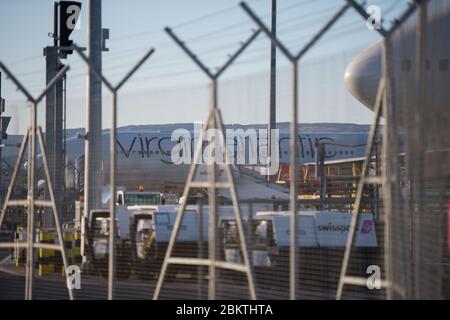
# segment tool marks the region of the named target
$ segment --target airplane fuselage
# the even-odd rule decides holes
[[[178,141],[172,141],[170,131],[161,131],[159,132],[127,132],[118,134],[116,147],[117,163],[117,181],[118,185],[135,188],[139,185],[143,185],[147,188],[158,189],[165,185],[185,183],[190,164],[174,164],[171,155],[172,149],[177,145]],[[362,133],[299,133],[297,137],[298,149],[298,159],[301,164],[314,163],[316,159],[316,141],[325,143],[325,160],[337,160],[363,157],[368,134]],[[76,168],[82,168],[84,161],[84,141],[73,138],[68,141],[68,159]],[[290,139],[288,134],[280,133],[278,144],[278,158],[280,164],[287,164],[291,161],[289,147]],[[103,137],[103,168],[104,184],[108,184],[108,176],[109,164],[109,134],[105,133]],[[258,163],[249,163],[249,151],[252,147],[251,141],[247,140],[245,144],[245,165],[261,165],[261,158],[258,158]],[[191,145],[192,155],[197,140],[191,139]],[[204,142],[204,150],[209,142]],[[261,143],[266,146],[267,139]],[[261,145],[259,139],[257,144]]]

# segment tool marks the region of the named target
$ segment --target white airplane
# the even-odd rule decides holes
[[[148,130],[130,131],[118,129],[116,149],[117,153],[117,185],[135,189],[139,186],[144,186],[146,190],[160,190],[166,187],[176,187],[185,183],[190,166],[189,164],[173,164],[170,151],[179,143],[171,140],[172,131],[154,131]],[[325,144],[325,162],[342,162],[363,159],[367,140],[367,133],[304,133],[300,132],[297,137],[298,147],[298,156],[300,164],[311,164],[316,162],[316,140]],[[67,163],[66,180],[75,179],[72,183],[76,184],[75,180],[83,179],[84,155],[84,140],[74,137],[67,139]],[[16,160],[18,148],[11,145],[19,142],[20,136],[10,137],[9,147],[4,149],[3,158],[4,163],[3,168],[12,169]],[[281,132],[279,136],[278,144],[279,164],[289,164],[290,159],[289,142],[289,134]],[[109,134],[106,130],[103,134],[103,172],[101,173],[104,185],[109,184]],[[252,139],[248,139],[244,146],[245,162],[243,166],[248,167],[255,166],[261,167],[261,153],[257,164],[249,162],[249,151],[253,150]],[[267,146],[267,138],[263,138],[261,142],[257,140],[256,145]],[[192,132],[191,148],[193,156],[194,144],[198,140],[194,138],[194,133]],[[39,155],[37,167],[41,166]],[[242,168],[242,166],[234,166],[234,169]],[[237,158],[234,158],[235,164],[237,164]],[[218,174],[224,174],[219,169]],[[204,149],[208,142],[204,142]],[[239,174],[235,179],[239,180]]]
[[[425,47],[426,66],[425,79],[419,83],[417,79],[416,59],[417,55],[417,14],[413,16],[393,34],[392,48],[393,52],[393,79],[392,84],[393,96],[397,112],[397,124],[402,130],[407,132],[412,139],[405,139],[406,151],[410,151],[408,155],[414,159],[416,152],[424,152],[424,166],[421,170],[426,181],[423,193],[427,203],[427,208],[436,208],[433,212],[433,221],[443,221],[447,220],[448,182],[450,175],[450,136],[448,132],[450,121],[450,44],[448,36],[450,29],[450,1],[446,0],[427,1],[427,29]],[[361,53],[347,68],[345,78],[348,89],[362,104],[373,110],[378,83],[382,73],[382,48],[380,42]],[[425,241],[428,247],[440,248],[431,259],[424,250],[415,256],[416,261],[432,261],[434,270],[442,270],[443,277],[436,277],[436,282],[444,284],[436,287],[436,297],[439,292],[441,298],[446,299],[450,298],[448,261],[450,250],[450,241],[447,251],[444,246],[439,247],[439,243],[444,243],[449,236],[450,232],[434,232],[440,228],[418,230],[414,231],[414,240],[419,235],[418,242]],[[424,93],[423,107],[419,115],[419,125],[424,129],[419,131],[418,125],[414,120],[414,107],[417,106],[420,90]],[[413,208],[415,216],[414,222],[420,224],[424,223],[429,215],[429,209],[422,213]],[[441,198],[429,197],[437,183],[440,189],[439,194],[445,195]],[[416,131],[421,135],[419,141],[413,137]],[[426,238],[422,236],[425,232],[434,236]]]
[[[450,174],[448,163],[450,163],[450,135],[446,134],[450,120],[449,104],[450,72],[450,41],[448,41],[448,32],[450,28],[450,2],[446,0],[434,0],[428,2],[427,40],[425,45],[426,55],[426,69],[425,80],[420,85],[425,93],[424,106],[425,110],[421,116],[425,128],[421,134],[422,143],[425,150],[426,175],[440,177]],[[418,91],[416,77],[416,39],[417,17],[415,13],[401,26],[394,32],[392,41],[393,61],[393,90],[397,113],[396,123],[404,128],[414,123],[412,109],[418,100]],[[373,111],[379,81],[382,75],[382,43],[380,42],[367,49],[360,54],[349,64],[344,77],[348,89],[356,99]],[[419,129],[415,127],[409,130]],[[420,143],[419,141],[409,143]]]
[[[150,189],[159,188],[164,185],[185,183],[189,165],[176,165],[171,162],[170,151],[176,142],[171,140],[171,131],[119,132],[117,144],[118,159],[117,184],[134,188],[141,184]],[[434,116],[430,125],[442,132],[446,132],[450,119],[448,108],[450,81],[450,41],[446,41],[446,34],[450,27],[450,3],[446,0],[434,0],[428,5],[427,65],[427,81],[421,85],[426,86],[426,117]],[[416,102],[415,62],[416,50],[416,19],[414,15],[399,28],[393,36],[394,72],[393,86],[398,110],[399,123],[409,121],[411,113],[401,112]],[[326,162],[363,159],[367,137],[366,133],[299,133],[298,137],[299,162],[303,164],[314,163],[316,150],[314,145],[316,140],[331,142],[326,148]],[[377,90],[382,71],[381,50],[381,43],[377,43],[357,56],[347,68],[344,78],[348,89],[359,102],[373,110]],[[427,160],[430,168],[436,168],[437,174],[450,173],[450,167],[442,165],[450,163],[450,135],[440,135],[439,140],[425,129],[424,135]],[[82,168],[84,148],[84,141],[73,138],[68,141],[68,159],[76,168]],[[279,142],[280,164],[289,164],[289,135],[281,132]],[[14,165],[17,148],[4,148],[3,159],[10,167]],[[107,172],[109,136],[104,132],[103,145],[104,172]],[[108,183],[108,175],[104,174],[104,184]]]
[[[172,131],[161,131],[157,132],[119,132],[117,139],[117,184],[125,187],[136,188],[139,184],[148,189],[159,189],[169,186],[184,184],[191,164],[174,164],[171,157],[171,151],[179,142],[171,140]],[[326,144],[325,151],[325,161],[349,161],[363,158],[368,135],[364,133],[299,133],[298,138],[299,161],[303,164],[314,163],[316,158],[316,140]],[[69,152],[68,159],[76,168],[82,168],[84,163],[84,142],[73,137],[67,143]],[[281,133],[278,142],[279,164],[288,164],[290,159],[289,144],[290,139],[288,134]],[[104,184],[108,184],[109,148],[109,133],[103,133],[103,140]],[[245,144],[245,161],[244,166],[261,166],[260,157],[257,163],[249,163],[249,151],[252,147],[251,140]],[[194,152],[194,144],[197,140],[191,139],[192,157]],[[261,144],[266,145],[267,139]],[[204,149],[208,142],[204,142]],[[220,176],[223,172],[219,170]]]

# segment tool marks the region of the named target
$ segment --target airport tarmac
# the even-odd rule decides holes
[[[179,276],[177,279],[168,280],[164,282],[161,298],[175,300],[207,299],[207,288],[208,282],[206,278],[200,290],[197,280]],[[3,262],[0,266],[0,287],[6,289],[0,291],[0,300],[22,300],[25,284],[24,268],[17,269],[14,265],[3,258]],[[133,276],[126,280],[117,279],[115,293],[116,299],[151,300],[156,284],[156,279],[143,279]],[[62,299],[68,297],[64,278],[57,274],[51,274],[43,277],[35,277],[34,284],[34,298],[42,300]],[[107,294],[107,279],[100,276],[82,274],[81,289],[74,290],[77,299],[87,300],[105,299]],[[225,280],[218,285],[217,298],[228,300],[249,300],[248,291],[245,280],[242,276],[243,283],[232,282]],[[329,300],[335,299],[335,291],[331,285],[326,291],[323,287],[299,290],[299,298],[304,300],[315,299],[322,299]],[[257,287],[257,299],[270,300],[289,299],[288,291],[268,286]],[[358,290],[351,290],[343,297],[349,299],[382,299],[384,295],[383,290],[371,291],[365,288],[362,292],[358,287]]]

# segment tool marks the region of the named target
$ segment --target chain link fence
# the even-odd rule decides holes
[[[232,192],[225,188],[224,167],[215,165],[214,194],[205,184],[210,173],[204,165],[199,167],[200,180],[182,197],[190,165],[177,166],[169,163],[171,153],[170,134],[177,125],[163,125],[150,128],[117,128],[117,180],[132,182],[136,190],[118,187],[115,193],[101,199],[104,206],[83,214],[84,158],[82,152],[66,163],[66,185],[62,226],[64,247],[71,270],[63,268],[62,255],[50,247],[34,249],[32,299],[69,299],[67,286],[73,288],[74,299],[153,299],[160,280],[158,299],[204,299],[213,298],[242,300],[252,298],[252,282],[257,299],[337,299],[450,299],[449,241],[450,138],[446,131],[450,118],[446,88],[450,82],[448,41],[442,41],[442,30],[450,30],[450,7],[446,0],[429,0],[408,7],[389,38],[392,45],[388,58],[392,64],[384,90],[391,93],[391,100],[379,98],[382,121],[370,136],[371,126],[345,124],[353,121],[351,112],[343,113],[339,106],[350,105],[351,98],[342,85],[342,73],[352,60],[359,69],[370,66],[360,78],[359,90],[369,96],[354,96],[373,111],[376,107],[377,85],[383,75],[383,40],[353,60],[360,47],[343,50],[328,56],[298,62],[300,84],[293,86],[291,70],[285,67],[278,69],[277,100],[286,122],[278,121],[280,168],[270,179],[258,173],[263,165],[236,165],[232,167],[244,235],[242,239],[236,218]],[[0,280],[0,299],[23,299],[27,281],[28,248],[19,245],[28,241],[28,210],[26,206],[7,207],[0,232]],[[256,120],[260,107],[268,102],[268,74],[236,74],[217,84],[212,72],[200,63],[214,82],[215,102],[223,111],[226,123],[232,108]],[[199,96],[206,97],[209,86],[185,87],[123,93],[123,102],[134,103],[141,95],[168,113],[178,112],[171,106],[163,107],[180,97],[178,104],[193,104]],[[335,40],[357,31],[347,29],[358,21],[357,29],[366,28],[358,2],[343,1],[337,4],[323,20],[339,18],[346,10],[357,19],[325,30],[323,42],[336,46]],[[298,91],[300,109],[298,165],[294,176],[289,153],[290,106],[296,100],[291,91]],[[44,228],[45,208],[38,203],[35,207],[35,244],[59,245],[56,228]],[[327,110],[342,123],[330,130],[330,124],[305,123],[315,105],[313,96],[320,96],[320,104],[337,105]],[[12,199],[26,198],[29,193],[27,163],[22,161]],[[292,176],[296,177],[297,227],[292,229],[292,203],[289,192]],[[37,166],[37,181],[33,182],[38,200],[44,197],[42,175]],[[248,44],[250,53],[265,35],[259,29],[253,33]],[[236,69],[243,68],[257,58],[245,55],[236,62]],[[9,182],[13,168],[2,167],[3,184]],[[354,241],[349,245],[353,217],[356,217]],[[134,168],[141,159],[149,160],[142,171]],[[176,224],[182,202],[186,204],[183,218]],[[248,129],[251,125],[225,125],[225,129],[232,128]],[[159,170],[166,170],[165,176],[154,183]],[[114,252],[114,273],[110,267],[110,252]],[[291,250],[292,232],[296,234],[295,251]],[[156,159],[167,167],[153,165],[151,159]],[[107,207],[115,201],[115,216]],[[115,244],[114,251],[109,246],[112,233]],[[180,171],[184,182],[174,181]],[[103,174],[109,171],[108,162],[103,158],[105,168]],[[372,137],[373,148],[365,150]],[[164,270],[164,261],[169,258],[171,262]],[[266,125],[258,124],[255,129],[266,129]],[[294,256],[295,273],[290,273]],[[248,109],[237,107],[239,103],[248,105]],[[171,246],[174,228],[178,232]],[[309,36],[300,44],[308,46]],[[393,118],[385,119],[385,110]],[[216,213],[213,226],[211,211]],[[197,104],[207,106],[204,99]],[[324,75],[317,78],[318,69]],[[247,139],[243,145],[251,148]],[[330,89],[335,82],[338,89]],[[245,263],[246,252],[250,263]]]

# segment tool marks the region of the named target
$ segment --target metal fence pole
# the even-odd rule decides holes
[[[103,82],[112,94],[112,100],[111,111],[112,115],[111,120],[110,143],[110,170],[109,174],[110,182],[110,194],[111,192],[109,207],[110,214],[109,229],[108,280],[108,299],[110,300],[114,299],[116,266],[116,243],[115,243],[117,224],[116,223],[116,184],[115,180],[116,174],[116,140],[117,118],[117,95],[119,90],[156,50],[152,47],[131,69],[119,82],[115,87],[106,79],[102,73],[97,70],[91,60],[82,52],[81,48],[74,44],[73,47],[87,65],[90,70],[99,81]]]
[[[291,232],[290,237],[290,286],[289,295],[291,300],[296,300],[297,284],[297,234],[298,226],[297,219],[298,197],[298,183],[297,179],[298,171],[297,138],[298,112],[298,65],[301,59],[330,28],[340,19],[350,6],[349,4],[342,6],[332,17],[310,40],[295,56],[268,28],[246,3],[241,2],[240,6],[259,27],[270,39],[272,44],[276,45],[291,63],[292,71],[293,92],[292,93],[293,98],[291,114],[290,133],[290,159],[291,163],[290,188],[290,207],[291,211],[290,228]]]
[[[297,178],[298,174],[297,169],[297,148],[298,98],[298,61],[294,61],[292,67],[292,83],[293,87],[292,94],[292,102],[290,132],[290,153],[291,169],[292,167],[290,178],[290,206],[291,210],[290,223],[290,284],[290,292],[289,296],[294,301],[296,297],[297,277],[297,238],[298,223],[297,219],[298,197],[298,191]]]
[[[31,200],[29,193],[31,188],[33,184],[30,179],[30,171],[29,167],[32,162],[31,157],[31,144],[30,139],[31,141],[32,132],[31,127],[28,133],[29,137],[27,142],[29,142],[28,147],[28,153],[27,184],[27,206],[26,210],[27,214],[27,223],[26,234],[27,238],[26,257],[26,263],[25,267],[26,271],[25,287],[25,300],[30,300],[33,298],[29,297],[30,291],[30,284],[32,280],[30,276],[30,265],[31,267],[30,259],[31,255],[30,252],[30,248],[32,248],[33,242],[31,234],[33,232],[30,230],[32,225],[31,218],[32,213],[30,204]]]
[[[416,69],[416,94],[417,96],[416,103],[413,109],[413,125],[412,130],[408,133],[413,136],[412,142],[414,146],[414,153],[413,170],[411,178],[413,179],[412,189],[413,193],[413,210],[420,214],[424,213],[424,203],[423,198],[425,194],[424,181],[425,183],[424,170],[425,166],[424,153],[425,139],[424,122],[421,118],[425,111],[426,91],[427,86],[423,84],[427,78],[427,72],[426,68],[427,60],[427,8],[426,1],[417,2],[417,7],[416,48],[416,59],[415,63]],[[412,242],[412,260],[414,267],[415,279],[420,279],[420,271],[421,258],[420,247],[420,242]],[[421,233],[421,221],[417,216],[413,214],[413,228],[415,234],[419,235],[419,241]],[[414,297],[420,299],[420,281],[414,282]]]
[[[204,204],[203,201],[203,197],[199,199],[198,204],[198,243],[199,257],[203,259],[203,241],[204,243],[203,234],[203,227],[204,229],[203,222],[203,208]],[[203,294],[203,266],[198,265],[197,270],[197,297],[199,300],[202,299]]]
[[[35,182],[35,164],[36,142],[36,103],[37,102],[33,101],[31,107],[31,125],[29,153],[28,174],[29,178],[28,187],[28,205],[27,209],[28,213],[27,239],[28,243],[27,266],[27,277],[26,300],[32,300],[33,298],[34,263],[34,250],[33,246],[35,233],[34,230],[34,204]]]
[[[357,221],[360,211],[360,204],[362,200],[363,189],[365,184],[383,184],[384,212],[384,251],[385,273],[386,281],[382,281],[382,287],[386,288],[386,295],[389,300],[391,298],[393,289],[398,290],[392,286],[391,272],[389,255],[391,254],[390,239],[390,218],[392,217],[393,203],[400,204],[399,197],[401,196],[399,188],[398,151],[398,135],[396,130],[395,117],[395,103],[392,91],[393,76],[392,69],[391,36],[395,31],[415,10],[411,5],[402,15],[390,30],[386,30],[382,27],[376,30],[384,39],[382,52],[383,56],[383,77],[380,82],[375,104],[373,122],[371,126],[361,178],[358,185],[357,195],[346,246],[336,295],[336,299],[341,299],[344,285],[347,284],[365,286],[367,282],[365,278],[346,276],[350,252],[354,242],[355,232]],[[383,171],[382,176],[378,177],[366,177],[366,173],[370,159],[375,138],[375,134],[379,124],[381,108],[383,109],[383,114],[386,123],[383,127],[383,155],[382,159]],[[354,0],[347,0],[347,3],[366,20],[369,18],[369,14]],[[404,214],[400,208],[400,215]]]
[[[248,280],[251,299],[256,299],[252,266],[248,254],[247,242],[244,234],[241,214],[237,197],[233,178],[228,159],[228,152],[225,150],[226,161],[225,166],[229,182],[222,187],[218,186],[216,182],[216,167],[217,163],[207,164],[207,183],[198,182],[204,188],[208,189],[209,217],[209,242],[208,259],[171,258],[173,248],[185,210],[185,203],[182,204],[178,211],[177,216],[163,263],[154,294],[154,299],[158,299],[161,291],[162,285],[167,269],[169,263],[187,264],[196,265],[208,265],[209,271],[208,299],[216,299],[216,268],[232,269],[245,272]],[[188,47],[174,33],[168,26],[164,29],[168,34],[211,80],[210,88],[211,92],[211,100],[206,122],[205,128],[202,132],[201,139],[194,156],[194,160],[191,166],[184,191],[182,196],[186,199],[191,188],[195,184],[194,180],[197,166],[197,160],[201,155],[201,147],[205,133],[204,131],[210,128],[213,123],[212,129],[219,129],[221,136],[215,137],[216,146],[219,137],[221,146],[227,145],[223,138],[224,132],[222,125],[222,119],[218,105],[218,90],[217,85],[219,77],[256,38],[259,34],[261,30],[254,31],[251,35],[227,61],[213,74]],[[230,191],[244,260],[244,267],[231,263],[223,264],[219,264],[217,260],[217,215],[216,188],[228,188]]]
[[[35,191],[36,183],[35,179],[36,159],[36,137],[38,132],[37,123],[37,105],[58,82],[59,82],[69,69],[69,66],[65,66],[52,80],[48,82],[46,87],[38,97],[34,98],[29,92],[17,79],[4,64],[0,62],[0,67],[14,83],[22,93],[26,96],[28,101],[31,102],[30,115],[30,125],[26,133],[28,137],[24,138],[7,194],[0,219],[0,224],[2,223],[8,206],[13,205],[22,205],[27,207],[27,244],[26,248],[27,252],[25,289],[25,299],[30,300],[33,298],[34,262],[34,249],[41,248],[40,244],[35,244],[35,230],[34,226],[35,222],[34,214],[35,204]],[[26,200],[12,200],[10,199],[24,151],[27,144],[29,148],[28,156],[27,179],[28,191]],[[62,226],[59,224],[58,213],[56,206],[54,196],[51,201],[42,201],[43,206],[52,206],[57,229],[60,234]],[[46,176],[48,188],[52,195],[52,186],[46,160],[46,154],[45,147],[41,143],[41,150],[46,168]],[[60,241],[59,245],[54,248],[61,252],[65,269],[67,268],[64,243]],[[15,248],[15,243],[4,243],[3,247]],[[69,298],[73,299],[72,291],[68,287]]]
[[[109,268],[108,285],[108,299],[112,301],[114,290],[114,281],[116,274],[115,255],[116,218],[116,196],[115,198],[116,190],[115,174],[116,170],[116,135],[117,119],[116,121],[117,113],[117,92],[115,89],[112,94],[111,118],[110,141],[110,187],[111,197],[110,204],[109,239],[109,249],[108,264]]]
[[[209,217],[210,221],[209,224],[209,259],[210,257],[209,274],[208,299],[211,300],[216,300],[216,283],[217,283],[215,262],[217,258],[217,218],[216,211],[217,213],[216,190],[216,163],[207,164],[208,185]],[[213,113],[217,108],[217,79],[213,79],[211,83],[211,102],[210,109]],[[215,117],[212,117],[213,127],[217,126]]]
[[[268,155],[269,157],[268,166],[270,166],[270,159],[272,159],[272,144],[271,142],[273,138],[272,134],[272,130],[277,128],[276,119],[276,81],[277,77],[276,70],[277,50],[275,42],[271,42],[270,45],[270,99],[269,108],[268,147]],[[277,23],[277,0],[271,0],[271,33],[272,37],[276,37]],[[271,176],[269,174],[266,181],[271,182]]]
[[[29,261],[28,262],[30,265],[29,269],[30,271],[29,278],[30,276],[29,289],[29,299],[32,299],[32,293],[34,273],[34,249],[32,244],[34,243],[35,232],[34,223],[35,219],[34,214],[34,210],[35,206],[34,201],[36,182],[35,184],[36,158],[36,135],[37,127],[36,102],[33,102],[31,109],[32,114],[31,133],[31,163],[29,163],[30,177],[31,182],[29,186],[29,205],[28,209],[30,214],[30,232],[29,234],[31,238],[30,241],[31,241]]]

